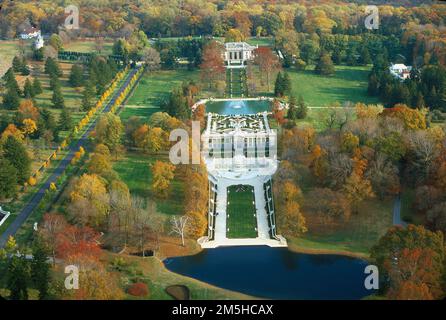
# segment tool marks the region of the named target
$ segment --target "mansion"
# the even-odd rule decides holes
[[[253,114],[226,115],[211,113],[207,113],[207,126],[201,137],[203,147],[202,154],[207,167],[209,186],[208,235],[197,240],[203,248],[214,248],[220,246],[265,245],[272,247],[287,247],[286,239],[276,233],[276,227],[272,186],[272,177],[277,169],[277,133],[268,126],[268,112]],[[231,236],[230,218],[230,206],[234,206],[229,197],[233,194],[229,191],[241,186],[252,190],[253,201],[251,205],[255,223],[252,227],[253,232],[252,236],[239,238]],[[238,211],[231,214],[246,215],[246,212]]]
[[[226,68],[244,68],[249,60],[253,59],[253,51],[259,47],[257,46],[253,46],[245,42],[229,42],[225,44],[224,60]]]

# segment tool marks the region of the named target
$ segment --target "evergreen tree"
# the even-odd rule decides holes
[[[72,66],[69,78],[69,82],[71,86],[75,87],[79,87],[83,85],[83,69],[80,65],[76,64]]]
[[[27,63],[25,56],[23,56],[22,59],[21,65],[21,69],[20,71],[23,76],[28,76],[30,74],[30,70]]]
[[[9,110],[17,110],[19,106],[20,102],[20,99],[18,94],[17,91],[9,87],[3,96],[3,108]]]
[[[93,100],[95,96],[95,92],[91,83],[91,81],[89,81],[86,85],[83,92],[82,97],[81,107],[83,111],[89,111],[93,106]]]
[[[26,99],[30,99],[34,98],[35,94],[34,91],[34,87],[28,77],[25,82],[24,88],[23,93],[24,91],[24,96]]]
[[[179,88],[175,88],[172,92],[166,105],[165,106],[165,110],[172,116],[178,118],[182,120],[185,120],[190,118],[190,110],[187,99],[183,94],[182,90]]]
[[[36,96],[42,93],[43,91],[41,84],[41,83],[38,78],[34,78],[33,83],[33,92],[35,96]]]
[[[360,60],[362,65],[367,65],[372,63],[371,57],[369,51],[365,45],[364,46],[362,50],[361,49]]]
[[[56,75],[54,76],[60,77],[64,74],[63,73],[58,64],[53,58],[49,57],[48,57],[45,63],[45,73],[51,76],[52,75]]]
[[[282,79],[283,85],[282,83],[283,95],[287,96],[291,94],[291,90],[292,86],[290,77],[288,73],[286,71]]]
[[[28,300],[28,291],[27,291],[30,280],[30,274],[29,265],[26,259],[23,255],[19,257],[15,255],[13,255],[10,260],[8,267],[7,273],[8,277],[7,282],[7,287],[10,291],[10,300]]]
[[[315,72],[322,75],[330,75],[334,74],[334,66],[329,54],[326,52],[322,52],[320,56],[319,60],[315,68]]]
[[[64,130],[69,131],[73,128],[73,124],[71,116],[67,109],[68,108],[63,108],[61,113],[60,116],[58,126],[59,130],[64,131]]]
[[[60,85],[57,85],[53,90],[52,100],[53,108],[63,109],[65,106],[64,99],[61,90]]]
[[[61,83],[59,79],[55,74],[51,74],[50,77],[49,86],[50,84],[50,89],[54,91],[56,87],[61,87]]]
[[[37,241],[34,245],[33,250],[33,259],[31,263],[31,274],[34,285],[39,292],[39,299],[42,300],[47,298],[48,294],[50,278],[50,264],[47,262],[49,253],[41,241]]]
[[[373,71],[369,77],[368,88],[368,94],[372,96],[378,95],[379,91],[379,82],[375,73]]]
[[[15,75],[11,67],[5,74],[3,77],[4,80],[6,84],[5,86],[7,89],[11,89],[16,91],[19,96],[21,93],[21,91],[15,77]]]
[[[21,72],[23,68],[22,61],[18,56],[15,56],[13,59],[12,64],[12,68],[15,73],[17,73]]]
[[[29,177],[31,169],[31,160],[25,147],[22,143],[12,136],[9,136],[3,146],[3,154],[4,158],[10,162],[13,167],[17,170],[18,181],[20,184],[25,182]]]
[[[290,96],[288,110],[287,117],[288,119],[293,121],[297,119],[296,98],[293,96],[294,95]]]
[[[283,96],[283,80],[281,72],[278,72],[277,75],[275,83],[274,91],[274,95],[277,97],[279,97]]]
[[[308,108],[301,94],[299,97],[297,108],[297,115],[296,115],[298,119],[302,119],[306,118],[308,112]]]
[[[12,166],[10,162],[6,159],[0,158],[0,199],[4,199],[14,197],[17,193],[17,171],[14,166]]]

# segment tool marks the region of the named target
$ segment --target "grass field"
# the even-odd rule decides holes
[[[94,40],[73,40],[75,41],[71,41],[68,43],[64,44],[63,49],[66,51],[72,51],[88,53],[93,52],[97,52],[96,44],[95,44]],[[113,41],[104,41],[103,46],[103,47],[100,54],[104,55],[108,55],[112,54]]]
[[[173,88],[180,86],[183,81],[193,80],[198,81],[199,76],[198,71],[176,70],[164,70],[145,74],[121,113],[120,116],[124,121],[133,116],[139,116],[146,120],[154,113],[160,111],[162,103],[169,95]]]
[[[172,182],[170,196],[166,199],[159,199],[154,197],[151,192],[152,174],[149,166],[157,160],[167,160],[160,156],[150,156],[137,153],[127,153],[126,156],[114,163],[113,167],[120,177],[128,186],[132,195],[141,197],[147,199],[154,199],[157,206],[157,210],[161,213],[169,215],[183,214],[183,192],[184,184],[176,177]]]
[[[232,186],[228,188],[227,205],[227,238],[253,238],[257,237],[256,226],[257,228],[257,222],[255,214],[254,195],[252,186],[242,186]]]
[[[365,66],[335,66],[336,73],[332,76],[325,76],[314,74],[313,68],[303,71],[289,70],[288,72],[292,81],[292,93],[297,97],[301,94],[309,107],[320,107],[328,105],[335,102],[343,103],[349,101],[353,102],[378,103],[377,97],[371,97],[367,95],[368,76],[371,67]]]

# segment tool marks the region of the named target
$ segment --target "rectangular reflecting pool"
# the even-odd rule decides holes
[[[240,100],[220,101],[210,101],[206,102],[206,112],[216,113],[223,115],[231,115],[254,114],[266,111],[271,111],[271,100],[244,100]]]

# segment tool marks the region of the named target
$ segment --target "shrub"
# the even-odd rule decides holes
[[[128,293],[133,296],[140,297],[144,297],[148,296],[149,292],[149,290],[147,284],[140,282],[139,282],[132,284],[128,289]]]
[[[32,186],[36,185],[37,181],[36,182],[36,178],[32,177],[30,177],[28,181],[28,183],[31,187]]]

